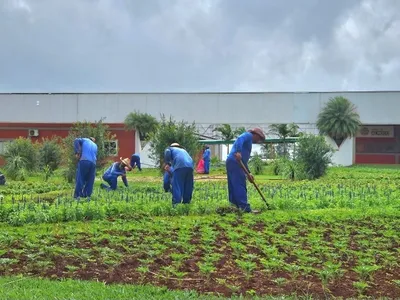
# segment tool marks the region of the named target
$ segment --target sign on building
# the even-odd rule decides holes
[[[359,131],[357,135],[357,137],[365,137],[372,138],[370,137],[377,138],[389,138],[394,137],[394,126],[362,126]]]

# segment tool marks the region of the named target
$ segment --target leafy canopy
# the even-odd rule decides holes
[[[140,136],[140,140],[148,140],[150,134],[155,132],[156,131],[159,124],[156,118],[153,116],[147,113],[141,113],[137,111],[136,111],[129,113],[126,117],[124,122],[125,126],[128,130],[136,130],[138,131]]]
[[[330,98],[330,99],[325,105],[318,116],[316,125],[320,133],[320,134],[328,136],[335,140],[336,143],[339,147],[345,139],[355,137],[361,125],[360,117],[356,110],[356,106],[347,99],[341,96]]]

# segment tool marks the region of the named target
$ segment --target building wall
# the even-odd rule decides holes
[[[178,120],[194,121],[200,124],[216,124],[221,123],[238,124],[260,124],[283,123],[314,124],[321,108],[328,99],[335,96],[345,96],[356,105],[361,117],[362,122],[366,124],[398,124],[398,112],[400,108],[400,92],[350,92],[334,93],[329,93],[182,93],[150,94],[0,94],[0,121],[5,122],[33,122],[70,123],[78,121],[96,121],[105,116],[108,123],[123,123],[126,114],[134,110],[149,113],[157,117],[162,113],[167,116],[171,115]]]
[[[58,136],[62,138],[66,137],[72,126],[72,123],[59,123],[55,124],[51,123],[0,123],[0,150],[2,152],[4,143],[5,142],[21,137],[28,138],[28,129],[37,129],[40,134],[36,137],[29,137],[34,141],[40,141],[44,138],[50,138],[53,136]],[[116,160],[121,156],[130,158],[135,151],[135,131],[126,131],[123,124],[106,124],[109,126],[111,133],[115,135],[118,142],[118,152],[116,156],[109,158]],[[5,163],[0,160],[0,164]]]
[[[72,123],[78,121],[97,121],[105,117],[105,123],[123,123],[124,119],[129,112],[136,110],[158,117],[162,114],[174,117],[177,121],[184,120],[190,122],[195,121],[201,134],[208,135],[214,135],[212,130],[217,124],[228,123],[234,127],[245,126],[246,128],[258,126],[267,131],[270,124],[275,123],[298,123],[303,131],[316,133],[315,123],[319,112],[323,106],[331,97],[344,96],[355,104],[360,115],[362,123],[371,125],[400,124],[398,116],[400,109],[400,91],[391,92],[322,92],[300,93],[161,93],[148,94],[144,93],[106,94],[0,94],[0,121],[5,122],[19,122]],[[351,165],[355,160],[354,152],[355,142],[348,141],[335,153],[334,162],[341,165]],[[356,162],[362,161],[361,156],[357,156]]]

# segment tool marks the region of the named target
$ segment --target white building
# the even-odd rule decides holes
[[[335,154],[334,159],[335,164],[348,165],[355,163],[399,163],[400,151],[399,139],[400,135],[400,91],[381,92],[321,92],[299,93],[119,93],[37,94],[0,94],[0,140],[11,139],[4,134],[14,124],[26,124],[27,128],[31,128],[38,124],[72,123],[78,121],[97,121],[104,117],[106,123],[122,123],[128,112],[136,110],[159,117],[162,113],[167,117],[171,116],[178,121],[196,122],[200,134],[211,137],[215,135],[212,131],[218,124],[227,123],[234,127],[261,127],[267,133],[269,124],[278,123],[297,123],[302,131],[316,133],[315,122],[322,107],[331,97],[344,96],[355,104],[365,127],[355,140],[346,140]]]

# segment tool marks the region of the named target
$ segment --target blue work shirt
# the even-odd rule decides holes
[[[75,154],[80,154],[80,160],[87,160],[92,162],[96,164],[97,158],[98,147],[97,146],[91,139],[87,138],[76,138],[74,141],[74,148]]]
[[[252,149],[252,133],[248,132],[245,132],[238,137],[234,143],[228,156],[227,159],[231,159],[236,160],[234,155],[236,152],[240,152],[242,156],[242,160],[247,169],[249,170],[248,165],[248,163]]]
[[[122,179],[123,183],[124,181],[125,186],[128,186],[127,180],[125,176],[122,175],[126,175],[126,171],[124,167],[122,170],[119,168],[120,162],[114,162],[105,172],[103,175],[103,179],[108,180],[112,179],[116,180],[119,176],[123,176]]]
[[[210,149],[205,149],[204,154],[203,152],[203,157],[204,161],[210,161],[211,153]]]
[[[175,147],[169,147],[165,150],[164,155],[164,159],[165,163],[171,163],[172,166],[174,170],[181,168],[186,168],[188,167],[193,169],[194,168],[194,164],[193,160],[187,151],[181,148]]]

